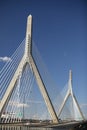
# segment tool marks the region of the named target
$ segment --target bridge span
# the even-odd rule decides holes
[[[33,16],[29,15],[27,20],[27,24],[26,37],[25,39],[16,51],[11,58],[11,59],[0,72],[0,130],[37,130],[41,129],[46,130],[51,130],[63,128],[67,130],[67,128],[72,128],[79,127],[81,128],[86,126],[87,122],[76,98],[73,92],[72,85],[72,72],[70,69],[69,73],[68,88],[64,97],[63,100],[58,99],[55,103],[59,102],[59,106],[55,105],[52,100],[52,99],[49,94],[45,81],[44,81],[40,71],[39,70],[37,63],[38,59],[35,61],[33,54],[32,47],[32,17]],[[36,81],[34,87],[35,85],[35,94],[37,90],[36,87],[36,83],[37,85],[39,90],[41,94],[42,95],[38,95],[32,94],[31,87],[32,89],[33,79]],[[69,98],[70,98],[70,103],[72,99],[72,103],[71,106],[72,112],[71,114],[70,112],[69,106],[65,108],[68,113],[67,115],[66,113],[62,114],[62,112],[66,105]],[[36,101],[32,98],[34,97],[35,99],[38,97],[39,100],[39,96],[43,96],[41,101]],[[40,107],[36,108],[36,104],[42,105],[42,107]],[[46,108],[43,107],[42,100],[44,101],[45,107]],[[37,109],[38,113],[35,113]],[[71,117],[70,118],[70,113],[71,115]],[[44,112],[47,111],[47,113]],[[40,59],[39,62],[40,64]],[[45,75],[45,70],[44,73]]]

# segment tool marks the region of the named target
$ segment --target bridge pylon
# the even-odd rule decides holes
[[[48,109],[48,111],[54,123],[58,123],[58,118],[52,103],[47,91],[46,87],[45,87],[44,83],[40,74],[37,66],[32,55],[32,17],[30,14],[27,19],[27,23],[26,36],[25,47],[25,51],[23,56],[14,74],[12,80],[11,78],[10,84],[9,84],[7,89],[0,103],[0,115],[1,115],[4,108],[9,101],[10,98],[14,89],[16,83],[18,79],[18,78],[23,71],[27,63],[28,64],[29,64],[30,67],[33,72],[37,82],[39,88],[44,100],[46,105]]]
[[[79,112],[82,119],[83,120],[85,120],[85,118],[81,110],[77,100],[73,92],[72,87],[72,70],[70,70],[69,73],[69,78],[68,85],[68,89],[65,97],[61,105],[58,113],[58,118],[60,116],[65,105],[67,101],[70,96],[72,97],[72,100],[78,111]],[[73,114],[74,114],[74,113],[73,112]]]

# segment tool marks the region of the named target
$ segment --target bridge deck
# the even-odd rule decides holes
[[[9,129],[14,130],[16,129],[17,130],[43,130],[41,129],[46,130],[55,130],[53,129],[62,130],[60,129],[64,130],[68,130],[71,129],[78,130],[76,129],[81,130],[84,128],[84,130],[87,130],[87,121],[80,121],[82,122],[73,121],[71,122],[65,122],[57,124],[51,123],[30,123],[28,122],[24,123],[26,122],[22,122],[18,123],[20,122],[16,123],[18,122],[12,123],[0,123],[0,130],[11,130]]]

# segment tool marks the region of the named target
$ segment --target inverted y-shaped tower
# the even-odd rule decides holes
[[[58,123],[58,119],[55,111],[49,96],[43,81],[40,74],[38,69],[35,63],[34,59],[32,55],[32,17],[30,14],[27,19],[27,24],[26,35],[25,50],[24,54],[20,62],[14,75],[9,85],[8,86],[8,87],[0,103],[0,114],[1,114],[5,106],[8,102],[10,98],[16,83],[18,78],[22,72],[23,70],[27,63],[28,64],[29,64],[35,76],[38,86],[43,97],[46,105],[50,114],[51,117],[54,123]]]
[[[77,109],[80,114],[80,116],[81,116],[83,120],[85,120],[84,116],[77,101],[72,89],[72,71],[70,69],[69,73],[69,77],[68,86],[68,90],[64,99],[61,105],[58,113],[58,118],[60,115],[61,114],[66,102],[71,95],[72,99],[72,100]]]

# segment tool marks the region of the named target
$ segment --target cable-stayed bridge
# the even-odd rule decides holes
[[[56,88],[50,77],[48,72],[44,64],[43,63],[39,53],[36,46],[35,45],[32,41],[32,17],[33,16],[29,15],[27,21],[26,37],[19,46],[11,57],[11,58],[5,65],[0,72],[0,122],[2,126],[1,128],[4,129],[3,124],[18,125],[18,124],[23,125],[20,123],[25,123],[29,125],[33,124],[33,126],[36,126],[36,124],[43,126],[43,124],[47,124],[54,125],[54,124],[59,125],[60,123],[64,125],[65,122],[65,126],[69,121],[69,126],[74,120],[74,124],[78,122],[85,121],[85,118],[83,113],[82,112],[74,94],[72,88],[72,72],[70,69],[69,73],[69,77],[67,85],[66,85],[61,94]]]

